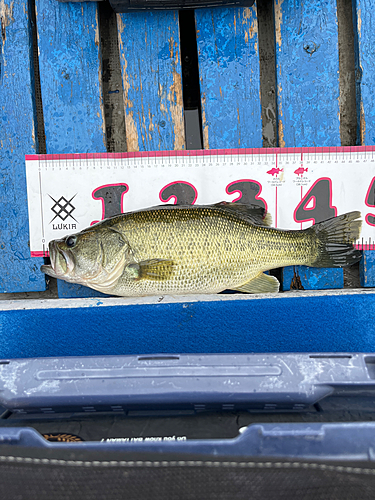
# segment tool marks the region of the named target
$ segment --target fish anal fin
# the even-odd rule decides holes
[[[132,276],[136,280],[145,279],[157,281],[164,281],[170,279],[174,271],[174,262],[170,260],[162,259],[150,259],[137,263],[133,263],[128,265],[126,269],[127,274]]]
[[[277,293],[279,290],[279,281],[273,276],[267,275],[261,272],[258,275],[242,285],[232,289],[238,291],[255,294],[256,293]]]

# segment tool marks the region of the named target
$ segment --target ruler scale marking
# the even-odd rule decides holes
[[[144,166],[157,157],[152,153],[143,155],[134,163],[135,158],[125,154],[108,162],[106,168],[96,168],[103,161],[109,161],[106,156],[91,158],[85,155],[75,155],[75,159],[65,158],[65,166],[61,163],[62,159],[46,158],[43,170],[42,197],[52,196],[57,201],[62,195],[69,204],[73,204],[74,208],[66,206],[71,212],[67,218],[71,223],[62,221],[60,229],[54,228],[49,223],[45,233],[45,239],[50,240],[82,229],[102,217],[101,201],[92,197],[92,193],[100,187],[127,183],[129,188],[124,195],[123,210],[128,211],[160,204],[159,192],[170,183],[182,182],[192,185],[198,194],[197,204],[215,203],[222,200],[231,201],[238,198],[237,191],[226,195],[226,186],[244,179],[249,179],[248,163],[253,164],[251,178],[262,188],[258,195],[265,200],[277,227],[288,229],[308,228],[312,221],[296,223],[293,219],[293,212],[298,203],[303,200],[304,186],[307,190],[321,177],[332,178],[333,205],[338,207],[338,213],[353,210],[362,210],[363,221],[369,209],[365,204],[366,191],[372,178],[372,166],[363,156],[357,155],[360,161],[354,173],[350,163],[343,162],[335,166],[326,162],[327,157],[320,155],[321,160],[309,165],[309,172],[295,173],[301,165],[300,161],[280,161],[279,151],[258,156],[258,150],[248,150],[243,154],[236,151],[237,162],[228,168],[234,155],[226,149],[225,154],[215,155],[217,165],[212,170],[208,167],[212,159],[209,155],[188,155],[196,167],[192,170],[184,160],[184,156],[175,156],[173,160],[169,154],[159,155],[153,169],[147,170],[148,182],[144,183]],[[38,182],[31,182],[37,172],[38,156],[33,155],[26,158],[29,183],[29,197],[34,200],[40,198]],[[34,255],[44,249],[39,244],[43,233],[35,211],[31,211],[30,223],[31,235],[31,250]],[[363,244],[371,247],[369,237],[374,238],[375,227],[364,222],[365,239]],[[358,168],[362,168],[362,191],[358,185],[354,192],[351,188],[355,182]],[[345,172],[350,176],[345,185],[341,178]],[[50,212],[50,204],[43,203],[44,211]],[[346,193],[340,193],[343,185],[350,186]],[[60,171],[53,170],[57,161]],[[163,158],[167,161],[168,169],[164,167]],[[69,172],[69,183],[66,178],[66,172]],[[295,153],[289,157],[299,158]],[[127,162],[126,170],[121,168]],[[283,181],[278,177],[283,173]],[[70,186],[74,185],[74,194]],[[34,185],[38,192],[33,192]],[[284,171],[277,172],[281,167]],[[71,198],[77,193],[76,199]],[[372,154],[372,150],[365,154]]]

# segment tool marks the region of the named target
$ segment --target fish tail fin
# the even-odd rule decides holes
[[[358,211],[353,211],[327,220],[316,224],[307,230],[315,235],[318,241],[318,255],[315,261],[309,264],[314,267],[344,267],[357,263],[361,258],[362,252],[354,247],[354,243],[359,237],[361,229],[362,223],[360,219],[361,213]]]

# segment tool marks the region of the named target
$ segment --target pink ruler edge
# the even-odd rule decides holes
[[[44,154],[40,155],[34,154],[25,156],[25,161],[84,159],[98,159],[102,158],[115,159],[121,158],[162,157],[201,156],[230,155],[260,155],[275,154],[322,153],[341,153],[375,152],[375,146],[348,146],[344,147],[310,147],[288,148],[245,148],[223,149],[201,150],[179,150],[142,152],[116,153],[95,153],[73,154]]]
[[[49,256],[49,252],[47,251],[30,251],[31,257],[47,257]]]

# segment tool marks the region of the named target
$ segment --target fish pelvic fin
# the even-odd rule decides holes
[[[264,274],[262,271],[258,275],[242,285],[232,289],[234,290],[252,294],[259,293],[278,293],[280,284],[278,280],[273,276]]]
[[[127,266],[125,270],[128,276],[132,277],[135,280],[145,279],[157,281],[165,281],[171,278],[173,274],[174,270],[174,262],[170,260],[160,259],[149,259],[151,260],[146,260],[139,263],[132,263]]]
[[[361,215],[360,211],[353,211],[327,220],[314,225],[305,231],[313,233],[318,240],[318,255],[315,261],[308,265],[315,267],[344,267],[357,263],[361,258],[362,252],[354,247],[354,243],[359,237],[361,229],[362,223],[360,219]]]

